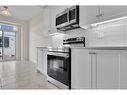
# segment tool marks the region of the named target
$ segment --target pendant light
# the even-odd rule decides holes
[[[6,16],[11,16],[11,14],[9,8],[7,6],[3,6],[1,11],[1,15]]]

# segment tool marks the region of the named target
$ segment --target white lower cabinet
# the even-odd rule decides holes
[[[47,49],[45,48],[37,48],[37,70],[47,76]]]
[[[89,55],[89,51],[91,50],[77,49],[72,49],[72,56],[71,54],[72,58],[72,65],[71,63],[72,67],[72,75],[71,73],[72,77],[71,75],[72,83],[71,83],[72,85],[72,90],[73,88],[76,89],[90,89],[91,87],[91,56]]]
[[[121,59],[122,53],[120,51],[114,50],[95,50],[94,53],[95,51],[96,61],[96,86],[97,84],[96,88],[99,89],[118,89],[119,87],[119,69],[120,69],[119,67],[121,63],[122,60]]]
[[[127,51],[125,50],[99,50],[81,49],[72,49],[72,88],[77,89],[87,89],[85,88],[92,89],[127,89],[127,58]]]
[[[120,61],[119,70],[119,75],[120,79],[119,77],[120,87],[122,89],[127,89],[127,50],[125,50],[121,52],[120,60],[121,59]]]

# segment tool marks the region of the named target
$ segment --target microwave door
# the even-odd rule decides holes
[[[80,23],[79,22],[79,6],[74,6],[70,8],[69,11],[69,20],[70,24]]]
[[[68,25],[69,23],[68,11],[66,11],[68,10],[64,11],[56,16],[56,28],[60,28]]]

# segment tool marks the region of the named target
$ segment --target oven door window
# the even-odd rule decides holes
[[[62,57],[58,56],[56,56],[48,55],[48,68],[58,72],[65,73],[63,72],[67,72],[67,58]]]
[[[48,55],[48,75],[53,78],[67,85],[68,85],[68,69],[69,67],[68,64],[69,66],[68,62],[68,58],[57,56],[52,55]]]

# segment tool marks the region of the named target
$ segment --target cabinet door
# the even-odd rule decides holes
[[[86,27],[87,29],[87,25],[95,23],[99,20],[98,19],[96,16],[98,13],[98,7],[96,6],[80,6],[80,12],[79,10],[80,16],[79,14],[80,18],[80,22],[79,20],[80,24],[81,27]]]
[[[43,58],[42,60],[43,57],[42,52],[43,54],[43,49],[39,48],[37,50],[37,71],[38,69],[41,73],[42,71],[42,66]]]
[[[49,7],[45,7],[43,10],[43,22],[42,20],[43,24],[42,28],[43,26],[43,31],[44,35],[48,35],[48,33],[50,30],[50,20],[49,22],[50,16],[50,8]]]
[[[100,10],[102,11],[100,11],[103,16],[99,19],[102,21],[113,19],[118,18],[124,16],[126,16],[127,14],[127,6],[100,6]]]
[[[84,49],[72,49],[72,59],[71,57],[72,64],[71,62],[72,68],[72,81],[71,79],[72,83],[72,88],[77,89],[91,89],[91,55],[89,55],[90,50]]]
[[[119,80],[120,78],[120,89],[127,89],[127,50],[122,50],[121,53],[120,57],[118,58],[121,59],[120,62],[120,68],[119,66],[120,72],[119,70],[120,74],[119,76],[120,76]]]
[[[120,81],[119,83],[120,78],[119,73],[120,73],[119,71],[120,67],[119,69],[121,63],[119,62],[123,60],[120,58],[121,54],[121,51],[115,50],[95,50],[96,54],[96,77],[97,75],[96,79],[97,89],[118,89],[120,86]]]
[[[38,70],[45,75],[47,75],[47,50],[46,49],[38,48],[37,53],[37,70]]]

